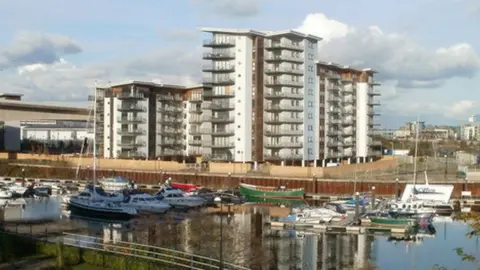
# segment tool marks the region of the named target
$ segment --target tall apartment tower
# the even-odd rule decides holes
[[[316,159],[318,155],[318,138],[315,133],[318,128],[318,110],[316,110],[318,97],[316,74],[317,43],[321,38],[293,31],[269,32],[246,30],[202,28],[201,31],[211,33],[213,37],[204,41],[203,46],[209,49],[203,54],[203,59],[211,62],[202,68],[204,75],[203,84],[211,87],[211,91],[203,93],[203,121],[202,147],[205,158],[213,160],[244,162],[249,161],[266,161],[295,160],[303,162]]]
[[[373,150],[381,142],[373,141],[373,128],[378,124],[374,122],[374,117],[380,114],[375,108],[380,103],[374,98],[380,94],[373,86],[379,85],[374,79],[375,70],[369,69],[356,69],[331,63],[318,62],[317,69],[319,89],[319,127],[318,134],[320,138],[319,149],[319,159],[340,159],[361,158],[356,161],[364,161],[369,157],[373,157],[381,154]]]
[[[97,88],[97,125],[96,142],[99,155],[108,158],[134,158],[147,159],[178,160],[188,156],[187,131],[190,127],[187,121],[188,108],[192,107],[187,98],[192,91],[203,91],[203,86],[187,87],[152,83],[148,82],[131,81],[124,83],[116,84],[106,87]]]

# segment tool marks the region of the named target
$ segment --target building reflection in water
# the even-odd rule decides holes
[[[259,213],[243,213],[223,217],[223,257],[225,261],[236,264],[248,266],[254,269],[305,269],[363,269],[368,267],[371,256],[372,245],[374,237],[369,235],[358,235],[323,233],[303,233],[292,231],[275,231],[263,225],[266,217]],[[97,236],[105,242],[117,243],[121,241],[171,248],[204,256],[218,258],[220,249],[220,216],[197,214],[187,218],[179,220],[175,218],[144,218],[127,223],[101,223],[97,222],[88,224],[90,236]]]

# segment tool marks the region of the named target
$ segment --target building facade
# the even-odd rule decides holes
[[[194,131],[188,138],[193,141],[198,128],[195,124],[190,125],[187,119],[188,113],[191,120],[200,115],[201,107],[197,110],[198,114],[194,113],[199,103],[194,101],[190,104],[186,99],[193,92],[201,93],[204,89],[200,86],[188,88],[183,86],[158,84],[147,82],[132,81],[98,88],[96,101],[97,116],[96,141],[98,154],[106,158],[122,158],[159,159],[178,157],[184,157],[195,153],[187,149],[187,139],[188,130]]]
[[[317,73],[319,100],[318,104],[319,124],[318,134],[319,142],[319,159],[336,159],[353,158],[358,157],[364,159],[369,157],[382,155],[377,149],[380,144],[379,141],[374,140],[374,127],[380,125],[375,122],[375,117],[379,115],[379,111],[375,108],[381,103],[375,98],[381,94],[374,87],[380,84],[374,80],[375,71],[371,69],[356,69],[331,63],[318,62],[317,67]]]
[[[206,130],[212,131],[202,138],[204,155],[207,159],[239,162],[250,161],[275,161],[286,160],[311,161],[316,159],[318,155],[317,141],[315,132],[318,128],[316,104],[317,106],[316,77],[317,42],[322,39],[294,31],[272,32],[265,32],[249,30],[203,28],[200,30],[211,34],[211,38],[203,42],[208,51],[204,53],[203,59],[211,62],[203,67],[204,77],[203,83],[212,87],[211,93],[204,93]]]

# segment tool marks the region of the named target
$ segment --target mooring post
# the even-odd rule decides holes
[[[315,174],[311,175],[313,176],[313,191],[316,196],[317,193],[317,179]]]
[[[376,187],[374,186],[372,186],[372,201],[371,206],[372,204],[372,210],[374,210],[376,206],[376,198],[375,193]]]
[[[356,192],[355,195],[355,212],[354,221],[357,225],[359,222],[359,197],[360,193],[358,192]]]
[[[395,199],[398,200],[399,198],[398,192],[399,186],[398,187],[399,183],[399,179],[397,177],[395,180],[395,192],[394,190]]]

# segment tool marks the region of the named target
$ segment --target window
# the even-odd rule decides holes
[[[308,89],[308,95],[309,95],[313,96],[314,94],[313,89]]]
[[[308,107],[314,107],[314,105],[313,101],[308,101]]]
[[[308,60],[314,60],[314,55],[310,53],[309,55],[308,53]]]
[[[313,154],[313,149],[312,148],[308,148],[308,154],[311,155]]]
[[[238,124],[237,128],[241,128],[240,124],[239,126]]]
[[[311,136],[308,137],[308,142],[311,143],[313,143],[313,137]]]
[[[309,77],[308,80],[308,84],[313,84],[314,80],[313,77]]]
[[[309,65],[308,67],[308,71],[314,72],[312,71],[314,71],[313,66],[314,65]]]
[[[308,131],[313,131],[313,125],[308,125]]]
[[[308,113],[308,119],[313,119],[313,113]]]
[[[239,79],[241,76],[241,74],[238,74]]]

